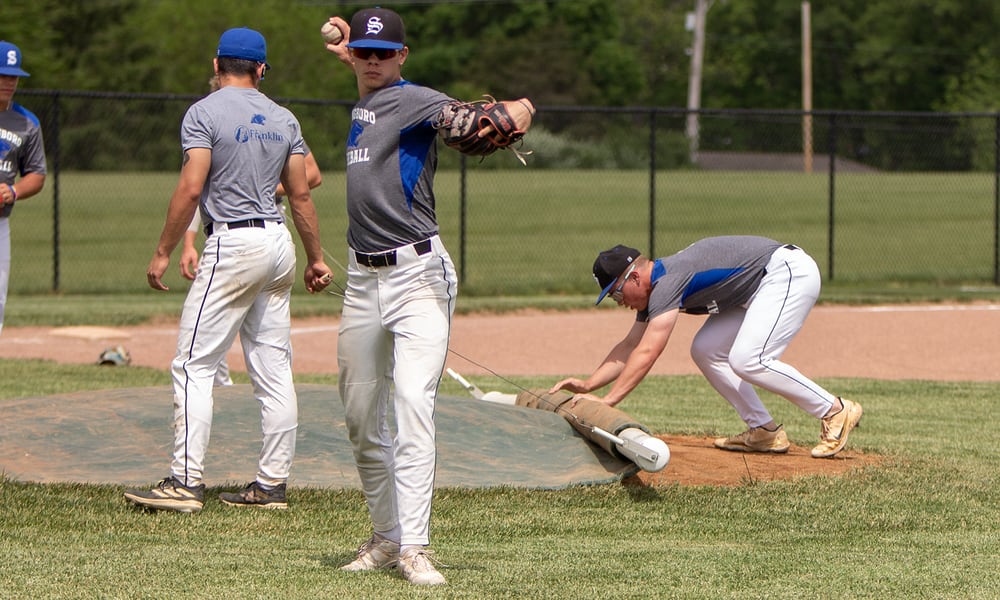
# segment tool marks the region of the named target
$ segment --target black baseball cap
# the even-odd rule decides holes
[[[405,30],[404,25],[400,16],[392,10],[376,7],[360,10],[354,14],[350,23],[350,37],[347,48],[366,48],[396,50],[400,50],[404,48]]]
[[[602,291],[594,304],[599,304],[608,294],[616,281],[628,268],[641,253],[636,249],[622,245],[618,245],[599,254],[593,265],[593,275]]]

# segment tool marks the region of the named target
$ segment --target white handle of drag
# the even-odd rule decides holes
[[[454,379],[458,382],[476,399],[483,399],[484,393],[476,386],[467,380],[451,368],[446,368],[446,372]]]
[[[614,443],[619,452],[633,462],[643,470],[649,472],[657,472],[665,468],[669,461],[670,455],[669,449],[665,442],[648,434],[637,428],[628,428],[621,431],[620,436],[616,436],[595,426],[592,431],[597,435]]]

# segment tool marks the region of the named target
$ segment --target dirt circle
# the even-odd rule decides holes
[[[781,479],[789,479],[816,474],[833,476],[880,462],[881,457],[847,449],[828,459],[815,459],[810,456],[810,449],[793,444],[785,454],[760,454],[723,451],[715,448],[712,439],[687,436],[658,435],[670,448],[671,458],[666,468],[656,473],[641,472],[623,481],[627,485],[650,487],[659,487],[671,485],[693,485],[734,486]]]
[[[895,380],[916,379],[947,381],[1000,381],[1000,345],[995,342],[995,332],[1000,330],[1000,304],[886,306],[817,306],[783,359],[811,377],[852,377]],[[598,365],[612,345],[626,333],[634,318],[628,310],[596,309],[562,312],[526,311],[502,314],[459,315],[454,318],[448,365],[486,390],[514,391],[503,378],[531,375],[558,377],[586,373]],[[658,474],[642,473],[631,482],[646,485],[731,485],[818,473],[836,475],[880,460],[849,448],[832,459],[811,459],[809,449],[795,446],[784,455],[756,455],[715,450],[710,439],[661,435],[672,451],[669,466]],[[173,358],[177,330],[174,322],[123,328],[81,327],[73,328],[5,327],[0,338],[0,357],[45,359],[73,363],[95,363],[104,348],[121,344],[131,353],[133,364],[166,370]],[[336,373],[337,318],[312,318],[292,322],[293,364],[296,373]],[[699,373],[688,355],[691,340],[704,319],[685,315],[680,318],[667,348],[650,372],[659,375]],[[227,355],[233,371],[245,371],[238,343]],[[863,428],[851,437],[863,445]],[[879,418],[869,412],[864,419]],[[628,401],[619,407],[628,412]]]

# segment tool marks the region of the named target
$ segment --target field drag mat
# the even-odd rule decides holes
[[[152,484],[169,475],[173,414],[172,386],[79,392],[5,401],[0,426],[0,472],[11,479],[44,483],[65,482],[140,485]],[[435,487],[487,488],[501,486],[534,489],[558,489],[573,485],[617,482],[638,472],[633,463],[615,458],[584,439],[559,414],[440,395],[436,409],[438,457]],[[344,421],[343,406],[335,386],[298,384],[299,423],[296,454],[289,483],[291,487],[360,488]],[[259,406],[248,383],[215,388],[213,429],[205,463],[205,483],[210,486],[241,484],[254,480],[261,441]]]

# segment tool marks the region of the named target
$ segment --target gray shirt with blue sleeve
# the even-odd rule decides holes
[[[47,167],[41,128],[38,118],[30,111],[16,103],[11,103],[10,110],[0,111],[0,183],[11,185],[15,183],[15,178],[30,173],[45,175]],[[0,218],[8,217],[12,212],[14,204],[9,204],[0,208]]]
[[[362,97],[352,110],[352,125],[347,142],[347,210],[349,221],[347,236],[350,248],[367,253],[377,253],[424,240],[438,233],[433,186],[433,179],[437,165],[436,130],[433,125],[434,120],[451,98],[437,91],[402,80]]]
[[[672,255],[654,261],[651,277],[652,288],[646,310],[637,312],[637,320],[645,321],[674,309],[693,314],[716,314],[744,304],[750,300],[766,273],[766,266],[775,250],[783,246],[780,242],[761,237],[749,236],[722,236],[703,239]]]

